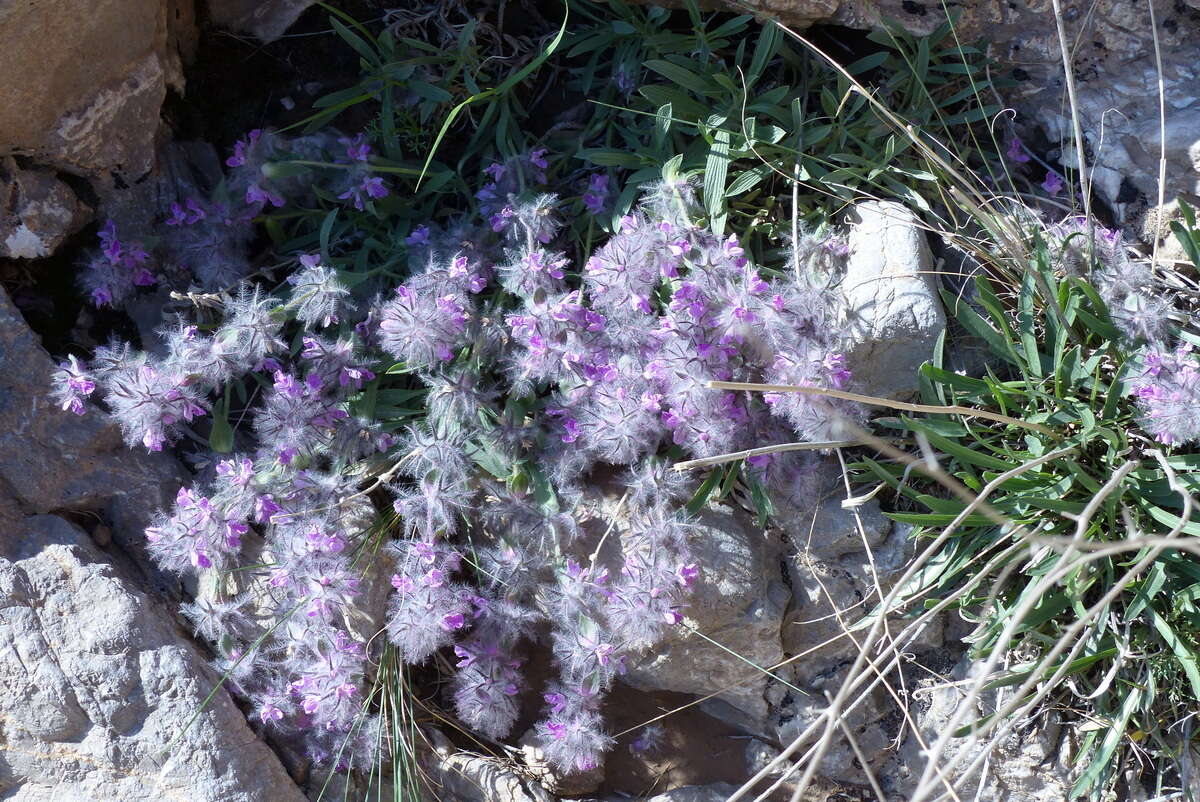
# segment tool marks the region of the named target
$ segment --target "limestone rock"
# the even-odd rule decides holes
[[[1072,751],[1065,742],[1070,733],[1054,721],[1039,720],[1015,729],[990,754],[982,779],[978,770],[968,777],[963,772],[980,751],[978,746],[958,766],[947,771],[948,776],[962,799],[982,799],[991,802],[1045,802],[1067,799],[1073,779],[1069,762]],[[970,677],[969,663],[964,658],[945,681],[924,681],[914,695],[913,713],[926,745],[931,745],[945,730],[963,699],[966,688],[959,684],[947,684]],[[893,770],[885,770],[896,791],[907,795],[914,789],[925,763],[925,749],[914,735],[910,735],[899,750]],[[1002,692],[984,693],[983,703],[975,705],[961,721],[975,721],[994,710]],[[952,738],[941,763],[966,748],[964,740]]]
[[[0,94],[0,154],[20,153],[60,169],[87,175],[110,171],[136,178],[151,169],[160,108],[169,86],[182,90],[182,57],[193,45],[192,3],[187,0],[66,0],[46,4],[0,0],[0,74],[5,78]]]
[[[22,802],[56,799],[140,802],[147,799],[204,802],[301,802],[304,798],[271,751],[255,737],[225,691],[219,690],[205,703],[218,678],[160,608],[120,577],[82,530],[56,516],[38,515],[6,520],[0,540],[0,794],[3,798]]]
[[[0,160],[0,255],[0,257],[31,259],[45,257],[54,252],[67,236],[77,231],[89,219],[90,209],[79,201],[69,187],[48,170],[25,170],[18,167],[12,158]]]
[[[1090,80],[1081,80],[1077,96],[1077,107],[1088,150],[1087,157],[1095,192],[1113,207],[1122,223],[1134,224],[1138,215],[1149,206],[1157,206],[1159,161],[1164,151],[1167,163],[1164,199],[1168,204],[1183,194],[1193,196],[1200,191],[1200,88],[1200,66],[1195,62],[1193,45],[1189,52],[1178,52],[1164,70],[1166,109],[1165,127],[1160,131],[1158,100],[1158,77],[1152,55],[1145,53],[1110,72],[1107,68]],[[1041,107],[1038,119],[1051,141],[1072,142],[1070,116]],[[1062,164],[1074,167],[1074,148],[1064,147]],[[1200,36],[1200,23],[1194,23],[1193,36]]]
[[[81,417],[59,409],[47,395],[54,364],[2,289],[0,292],[0,409],[0,484],[25,513],[87,511],[103,514],[111,525],[114,541],[136,556],[142,548],[144,527],[154,510],[167,506],[183,480],[182,469],[174,459],[162,453],[149,454],[126,449],[116,426],[97,408]]]
[[[783,659],[780,626],[788,596],[780,574],[778,551],[769,534],[754,526],[746,515],[724,508],[702,510],[688,539],[701,572],[684,613],[684,625],[675,629],[673,635],[639,662],[632,663],[624,680],[634,687],[646,690],[668,690],[700,695],[719,693],[716,705],[706,703],[707,713],[757,731],[768,713],[765,695],[770,678],[747,663],[766,668]]]
[[[945,313],[938,295],[936,277],[932,275],[932,257],[925,235],[912,212],[897,203],[869,201],[855,206],[849,237],[850,252],[842,288],[848,301],[850,338],[846,357],[855,385],[876,396],[896,398],[914,394],[917,389],[917,368],[931,357],[933,345],[946,326]]]
[[[429,779],[434,786],[435,798],[440,802],[553,802],[553,796],[536,782],[527,780],[515,771],[513,766],[495,758],[459,751],[441,732],[433,731],[428,734],[433,751],[428,767]]]
[[[278,39],[315,0],[209,0],[209,9],[213,23],[239,32],[251,34],[263,42],[268,43]]]

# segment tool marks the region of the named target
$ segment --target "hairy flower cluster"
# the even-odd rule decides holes
[[[548,760],[567,772],[597,766],[613,742],[603,729],[602,700],[627,661],[654,647],[682,622],[688,594],[701,572],[689,549],[687,517],[680,510],[689,482],[662,468],[661,452],[670,447],[700,458],[761,444],[762,437],[828,439],[840,416],[858,416],[857,410],[792,393],[769,398],[709,388],[710,380],[751,381],[843,388],[851,376],[839,351],[837,299],[817,277],[764,278],[734,237],[721,238],[687,221],[694,208],[687,182],[661,186],[576,273],[565,253],[555,249],[560,206],[553,195],[519,195],[514,187],[538,183],[537,153],[527,160],[489,167],[490,182],[480,193],[488,233],[503,235],[499,243],[421,226],[408,239],[426,264],[373,313],[379,345],[429,387],[428,425],[411,431],[400,447],[405,481],[394,487],[396,509],[409,536],[398,548],[387,634],[407,660],[418,663],[449,646],[458,658],[452,696],[459,718],[490,738],[506,736],[516,719],[522,682],[520,646],[547,625],[558,674],[544,695],[545,710],[535,730]],[[588,502],[582,486],[589,476],[617,468],[626,487],[628,518],[615,535],[621,558],[615,566],[598,563],[582,521]],[[782,456],[757,460],[749,468],[762,482],[795,488],[802,463]],[[585,204],[597,203],[606,183],[592,180]]]
[[[80,275],[80,281],[95,307],[109,306],[120,307],[140,287],[149,287],[158,283],[159,278],[153,267],[150,255],[140,241],[122,240],[119,236],[116,223],[109,219],[98,234],[101,249],[87,258]]]
[[[1119,230],[1105,228],[1094,223],[1089,227],[1087,217],[1074,216],[1050,229],[1052,244],[1060,255],[1064,267],[1071,275],[1086,276],[1096,287],[1114,323],[1130,341],[1156,343],[1165,337],[1171,303],[1155,286],[1152,272],[1147,264],[1129,258],[1126,244]]]
[[[1172,350],[1146,349],[1141,356],[1141,372],[1133,382],[1133,394],[1143,413],[1142,425],[1160,442],[1171,445],[1200,440],[1200,362],[1189,344],[1184,343]]]
[[[182,437],[204,439],[188,425],[214,410],[213,445],[221,423],[247,421],[147,531],[149,553],[166,569],[206,578],[215,589],[185,606],[184,614],[219,653],[218,665],[265,725],[305,740],[314,757],[327,762],[361,731],[355,723],[368,714],[363,686],[369,675],[362,607],[374,582],[390,590],[383,629],[398,656],[415,665],[442,654],[456,665],[446,689],[460,720],[484,736],[508,737],[521,712],[525,654],[543,638],[556,665],[535,730],[549,761],[567,772],[593,768],[614,744],[604,727],[603,699],[625,666],[682,626],[690,592],[701,577],[683,507],[700,482],[670,469],[673,458],[713,456],[783,439],[828,439],[853,408],[801,394],[758,395],[710,388],[713,380],[844,387],[852,377],[840,352],[838,299],[820,276],[790,270],[780,277],[757,270],[736,237],[720,237],[692,223],[696,210],[689,181],[664,182],[582,266],[559,243],[563,204],[544,190],[551,163],[542,149],[486,170],[490,180],[478,196],[484,220],[415,228],[405,241],[418,272],[367,309],[318,255],[298,255],[299,269],[274,297],[248,287],[213,321],[167,327],[161,354],[140,353],[121,343],[100,349],[87,364],[72,356],[55,374],[55,400],[77,414],[97,400],[118,420],[128,442],[156,450]],[[268,169],[284,147],[310,161],[324,144],[253,132],[235,147],[228,184],[255,215],[297,189]],[[804,504],[806,461],[785,453],[748,461],[751,479]],[[426,397],[426,419],[413,425],[359,419],[354,412],[390,390]],[[597,503],[584,484],[608,481],[621,491],[623,515],[603,537],[585,526]],[[360,137],[341,140],[348,174],[369,179],[370,145]],[[196,201],[173,209],[172,228],[201,227],[218,209]],[[379,550],[375,489],[391,492],[390,544]],[[609,203],[607,178],[593,175],[580,202],[593,213]],[[384,457],[381,481],[364,488],[362,468]],[[340,198],[369,214],[370,187]],[[831,261],[837,250],[814,245]]]
[[[1143,261],[1131,259],[1120,231],[1102,227],[1082,216],[1075,216],[1049,229],[1051,244],[1068,274],[1087,278],[1094,285],[1114,324],[1130,345],[1137,349],[1139,367],[1128,383],[1144,429],[1162,444],[1177,445],[1200,440],[1200,364],[1190,344],[1173,338],[1170,329],[1170,316],[1175,304],[1156,282],[1150,266]]]
[[[203,576],[240,576],[237,592],[198,599],[183,610],[200,635],[213,643],[231,686],[254,703],[262,722],[304,739],[314,757],[327,762],[360,727],[366,666],[365,635],[356,628],[363,570],[353,558],[373,520],[374,510],[346,469],[358,459],[391,449],[395,440],[372,424],[350,416],[346,399],[375,376],[358,358],[360,347],[350,338],[330,340],[314,332],[303,338],[302,350],[290,361],[279,337],[285,307],[250,290],[227,305],[224,321],[207,336],[191,325],[164,331],[168,355],[159,360],[121,345],[99,350],[89,369],[74,357],[60,368],[58,394],[68,409],[95,393],[122,427],[131,443],[137,438],[156,451],[188,421],[205,412],[206,399],[222,385],[251,372],[268,388],[249,416],[258,447],[215,462],[191,488],[180,488],[173,506],[147,529],[148,553],[166,570]]]

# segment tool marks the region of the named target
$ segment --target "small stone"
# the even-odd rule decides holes
[[[849,238],[850,253],[842,288],[848,300],[850,340],[846,355],[856,385],[872,395],[893,399],[916,395],[918,368],[931,358],[935,342],[946,326],[945,312],[939,298],[936,277],[932,275],[932,257],[926,237],[914,214],[898,203],[869,201],[854,207]]]
[[[80,229],[90,218],[91,210],[77,199],[71,189],[48,170],[29,170],[17,168],[15,159],[0,160],[0,257],[23,259],[43,258],[54,253],[66,238]]]

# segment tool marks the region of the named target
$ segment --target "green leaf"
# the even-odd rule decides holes
[[[336,18],[330,16],[330,22],[335,32],[367,62],[371,67],[378,67],[381,63],[378,52],[360,36],[353,32]]]
[[[880,51],[875,53],[865,56],[853,62],[845,67],[846,71],[855,76],[868,72],[881,66],[891,57],[891,53],[887,51]]]
[[[983,690],[991,690],[1021,684],[1037,671],[1039,675],[1047,678],[1054,675],[1062,669],[1063,664],[1059,663],[1044,669],[1038,669],[1037,664],[1017,667],[1004,676],[985,685]],[[1069,663],[1063,676],[1069,676],[1084,671],[1097,663],[1110,659],[1118,654],[1118,650],[1114,647],[1108,647],[1089,655],[1082,656]]]
[[[218,453],[227,454],[233,451],[234,435],[233,430],[228,420],[228,415],[230,399],[229,387],[227,385],[224,399],[213,406],[212,423],[209,439],[209,445],[212,450]]]
[[[1171,529],[1173,529],[1182,523],[1182,519],[1178,516],[1164,510],[1156,505],[1146,503],[1141,505],[1150,516],[1160,523],[1165,525]],[[1200,521],[1191,520],[1182,526],[1181,532],[1187,534],[1196,535],[1200,535]]]
[[[965,301],[942,288],[941,293],[943,301],[958,321],[972,334],[985,342],[994,355],[1014,364],[1019,364],[1019,360],[1014,355],[1008,342],[990,325]]]
[[[725,194],[726,199],[736,197],[751,190],[772,173],[770,165],[760,164],[741,172],[727,188]]]
[[[499,86],[472,95],[452,108],[440,128],[431,145],[420,174],[415,187],[419,189],[439,147],[455,121],[466,107],[475,102],[497,95],[502,95],[523,81],[553,54],[561,43],[566,32],[569,15],[569,3],[564,0],[564,14],[562,23],[555,37],[543,49],[538,55],[522,68],[509,76]]]
[[[670,105],[675,113],[674,122],[692,122],[706,116],[709,108],[684,92],[669,86],[656,84],[639,87],[638,92],[656,107]]]
[[[719,129],[715,134],[713,143],[710,149],[704,176],[703,196],[705,207],[710,217],[714,219],[720,216],[724,210],[725,187],[730,159],[729,154],[729,132]],[[724,232],[714,228],[714,233],[720,236]]]
[[[713,468],[693,496],[685,506],[688,513],[692,515],[696,514],[703,508],[712,492],[717,487],[723,476],[723,471],[719,468]]]
[[[909,513],[887,512],[883,514],[890,519],[897,522],[919,526],[936,527],[945,527],[958,517],[954,514],[932,513]],[[961,523],[961,529],[967,529],[982,527],[995,526],[994,522],[985,516],[973,513],[967,516]]]
[[[665,77],[674,83],[700,95],[710,95],[719,93],[719,87],[712,84],[705,78],[682,66],[665,60],[651,59],[644,63],[645,67]]]
[[[596,148],[583,149],[578,152],[578,157],[597,165],[637,169],[646,163],[643,157],[637,154],[620,151],[614,149]]]
[[[963,375],[935,367],[929,363],[925,363],[919,369],[921,373],[936,383],[948,386],[973,396],[981,396],[989,392],[987,383],[979,379]]]
[[[757,524],[761,529],[766,529],[769,520],[774,511],[773,504],[765,487],[758,479],[752,476],[745,476],[745,480],[751,492],[751,498],[756,512]]]
[[[1163,563],[1155,562],[1148,570],[1145,579],[1141,582],[1133,600],[1127,607],[1124,615],[1127,620],[1133,620],[1145,610],[1152,600],[1162,588],[1167,580],[1167,576]]]
[[[666,103],[658,108],[656,115],[655,126],[655,138],[665,141],[666,136],[669,134],[673,120],[673,107],[671,103]]]
[[[1018,298],[1018,327],[1020,339],[1025,355],[1026,367],[1030,374],[1037,378],[1043,377],[1041,354],[1039,350],[1035,328],[1034,311],[1034,302],[1037,291],[1034,273],[1028,270],[1023,279],[1022,285]]]
[[[1183,248],[1187,256],[1194,266],[1200,267],[1200,235],[1186,227],[1178,221],[1171,221],[1170,228],[1173,233]]]
[[[1191,686],[1193,699],[1200,699],[1200,671],[1197,666],[1197,656],[1179,636],[1173,630],[1164,617],[1151,607],[1146,610],[1152,619],[1155,628],[1175,655]]]
[[[338,213],[338,208],[336,207],[329,211],[322,222],[319,232],[319,244],[322,257],[323,260],[330,260],[330,254],[329,246],[332,229]]]

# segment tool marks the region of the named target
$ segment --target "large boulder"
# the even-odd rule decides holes
[[[17,153],[68,172],[89,175],[110,171],[133,179],[150,171],[160,110],[168,88],[183,89],[182,59],[194,45],[192,0],[62,0],[46,3],[0,0],[0,74],[5,78],[0,94],[0,155]]]
[[[120,575],[83,531],[60,517],[48,515],[22,516],[10,507],[0,524],[0,795],[15,802],[62,800],[233,802],[303,802],[304,798],[273,753],[247,726],[246,720],[222,688],[214,691],[218,678],[161,608]]]

